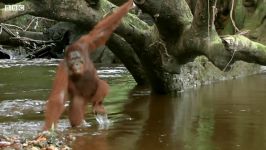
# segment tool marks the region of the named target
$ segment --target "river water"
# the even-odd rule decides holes
[[[58,130],[63,133],[70,133],[76,138],[71,144],[72,149],[83,150],[91,149],[98,150],[210,150],[262,150],[266,149],[266,74],[256,75],[234,80],[226,81],[187,90],[175,96],[166,96],[150,95],[149,89],[144,87],[136,87],[132,78],[123,66],[114,66],[108,67],[98,66],[98,72],[101,77],[107,80],[110,85],[111,89],[110,93],[104,103],[108,112],[108,116],[111,122],[109,129],[102,129],[95,120],[89,108],[86,116],[87,126],[74,129],[69,128],[69,124],[65,113],[58,124]],[[40,131],[43,124],[43,109],[45,102],[50,90],[52,80],[55,73],[55,67],[58,61],[35,60],[31,62],[27,61],[0,61],[0,135],[29,137],[34,136]]]

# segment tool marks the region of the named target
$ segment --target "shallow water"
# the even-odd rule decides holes
[[[104,102],[107,109],[109,119],[112,122],[108,129],[100,129],[89,107],[86,119],[88,126],[74,129],[69,128],[69,124],[66,115],[63,116],[59,124],[58,130],[63,133],[70,133],[77,138],[72,144],[73,149],[82,150],[82,149],[107,150],[144,150],[148,149],[159,150],[259,150],[266,149],[266,74],[261,74],[240,79],[216,83],[211,85],[207,85],[196,89],[191,89],[181,93],[176,96],[150,96],[150,92],[148,88],[138,88],[124,67],[120,66],[104,67],[98,66],[100,76],[108,81],[111,88],[111,92]],[[52,78],[54,75],[55,64],[59,61],[49,61],[42,63],[10,62],[4,65],[0,62],[0,135],[10,135],[35,136],[40,130],[43,124],[43,107],[51,86]]]

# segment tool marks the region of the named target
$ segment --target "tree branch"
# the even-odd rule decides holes
[[[34,8],[39,10],[31,13],[31,14],[35,16],[44,17],[60,21],[72,22],[78,24],[82,24],[88,26],[88,28],[92,28],[102,17],[109,14],[113,9],[118,7],[106,0],[100,0],[98,4],[97,10],[91,7],[87,6],[87,3],[83,0],[70,0],[66,2],[59,0],[55,0],[50,3],[45,3],[41,5],[35,4]],[[145,34],[149,31],[149,27],[146,23],[139,19],[134,15],[128,14],[123,20],[120,26],[116,30],[115,32],[125,38],[127,42],[137,41],[143,45],[143,41],[145,41]]]
[[[155,0],[157,1],[151,0],[134,0],[137,4],[144,12],[148,12],[149,14],[153,16],[156,21],[156,24],[158,28],[160,33],[166,36],[172,35],[179,36],[187,26],[191,24],[192,20],[193,17],[190,9],[186,1],[187,0]],[[139,3],[137,2],[140,1]]]
[[[130,14],[126,15],[122,21],[120,26],[116,29],[116,33],[121,36],[127,41],[132,44],[132,43],[139,46],[143,46],[148,31],[149,33],[150,31],[150,27],[144,22],[134,15],[129,13]],[[100,5],[98,5],[102,8],[99,10],[102,10],[101,14],[107,14],[111,12],[109,11],[114,9],[112,8],[116,8],[116,6],[106,0],[102,0],[101,2],[100,0]]]
[[[249,62],[255,62],[262,65],[266,65],[266,46],[262,44],[252,41],[244,36],[242,35],[230,35],[222,37],[223,40],[227,50],[228,50],[232,53],[236,52],[236,56],[235,59],[242,60]]]
[[[10,29],[10,30],[12,33],[16,33],[16,35],[13,35],[9,33],[9,32],[4,29],[3,29],[1,34],[0,35],[0,44],[3,45],[7,45],[18,46],[27,44],[27,41],[26,43],[21,40],[22,39],[29,41],[38,43],[42,44],[43,42],[43,40],[47,39],[47,37],[41,33],[39,32],[22,31],[18,31]],[[32,40],[30,39],[34,39],[34,41]],[[16,38],[17,37],[19,38]]]
[[[121,37],[115,34],[113,34],[109,40],[107,44],[108,46],[114,54],[118,57],[128,70],[131,74],[137,83],[139,85],[143,85],[147,83],[148,81],[146,77],[145,72],[141,63],[140,62],[140,61],[136,54],[130,45]]]

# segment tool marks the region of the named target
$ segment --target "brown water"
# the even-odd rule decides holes
[[[134,82],[123,67],[119,66],[112,67],[100,67],[99,74],[103,77],[108,80],[111,86],[111,92],[105,101],[105,105],[109,113],[109,118],[112,123],[108,129],[100,129],[93,116],[89,110],[86,119],[90,126],[76,129],[69,129],[69,123],[64,115],[60,121],[58,130],[62,132],[74,135],[76,139],[72,144],[73,149],[80,150],[85,150],[89,149],[98,150],[239,150],[262,150],[266,149],[266,74],[257,75],[235,80],[221,82],[195,89],[191,89],[181,93],[176,96],[150,96],[150,91],[146,88],[134,88]],[[54,66],[47,65],[43,66],[33,65],[35,66],[24,66],[19,68],[14,66],[10,68],[0,68],[0,90],[1,94],[0,99],[0,135],[34,135],[39,132],[43,122],[43,108],[44,102],[50,89],[51,78],[54,74]],[[22,72],[19,76],[13,72]]]

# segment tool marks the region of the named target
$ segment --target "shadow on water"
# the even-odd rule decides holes
[[[200,88],[187,90],[175,96],[168,96],[150,95],[149,88],[139,87],[134,87],[134,82],[122,66],[108,68],[100,67],[98,72],[102,77],[107,79],[111,87],[111,92],[105,101],[105,105],[108,111],[110,119],[112,123],[108,129],[99,129],[93,115],[88,111],[86,119],[88,126],[80,128],[70,129],[65,114],[59,124],[59,130],[65,134],[73,134],[77,139],[71,144],[73,149],[82,150],[92,149],[97,150],[145,150],[149,149],[158,150],[247,150],[261,150],[266,149],[266,74],[252,76],[240,79],[222,82],[211,85],[204,86]],[[17,91],[17,94],[12,95],[4,94],[0,96],[0,127],[6,132],[0,131],[0,135],[9,133],[24,135],[29,130],[38,132],[43,123],[43,109],[44,101],[48,93],[53,69],[46,66],[36,68],[47,70],[35,80],[42,84],[47,83],[39,88],[34,87],[37,93],[31,91],[32,95],[20,93],[20,87],[14,87],[5,82],[3,78],[3,70],[0,69],[0,93]],[[25,82],[26,86],[22,89],[26,91],[32,85]],[[37,89],[46,89],[41,92]],[[10,128],[19,128],[19,131]],[[4,70],[7,74],[9,70]],[[44,81],[39,81],[41,77]],[[15,85],[21,85],[17,83]]]

